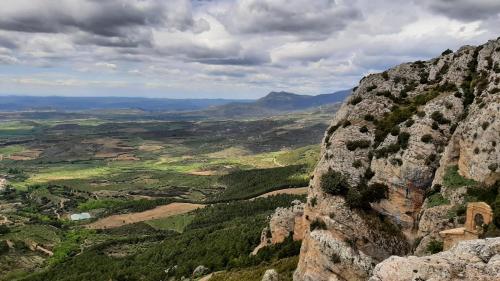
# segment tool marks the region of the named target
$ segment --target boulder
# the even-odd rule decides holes
[[[200,277],[209,273],[209,269],[206,267],[202,265],[199,265],[193,272],[193,277],[196,278]]]
[[[268,271],[267,269],[263,276],[262,281],[279,281],[279,276],[275,269],[269,269]]]

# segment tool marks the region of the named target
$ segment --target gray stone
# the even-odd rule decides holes
[[[193,272],[193,277],[198,278],[196,277],[200,277],[209,273],[209,269],[206,267],[202,265],[199,265]]]
[[[279,281],[279,276],[275,269],[269,269],[268,271],[267,269],[263,276],[262,281]]]

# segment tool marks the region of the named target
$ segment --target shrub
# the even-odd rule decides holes
[[[341,173],[336,171],[331,170],[321,176],[321,181],[320,185],[322,190],[326,193],[333,195],[346,195],[350,187],[345,176]]]
[[[400,132],[400,128],[397,126],[396,126],[392,128],[390,133],[391,133],[392,136],[398,136]]]
[[[400,166],[403,164],[402,160],[399,158],[392,158],[391,160],[390,158],[390,163],[395,166],[397,165]]]
[[[450,201],[442,196],[441,193],[436,193],[428,197],[428,207],[433,207],[442,205],[446,205],[450,203]]]
[[[412,119],[410,119],[406,121],[405,124],[406,127],[410,127],[416,122]]]
[[[325,222],[320,219],[316,218],[312,223],[311,221],[310,227],[310,231],[319,230],[326,230],[327,228],[327,226]]]
[[[428,79],[429,73],[425,71],[422,70],[419,74],[420,80],[419,82],[422,84],[426,84],[428,83]]]
[[[361,184],[356,187],[350,189],[346,196],[346,204],[351,208],[370,209],[370,203],[377,202],[383,199],[387,198],[388,188],[385,184],[375,183],[369,186],[365,184]]]
[[[391,100],[396,103],[400,103],[401,101],[401,100],[393,95],[392,94],[390,91],[382,91],[375,94],[378,96],[383,96],[390,99]]]
[[[426,134],[421,137],[421,141],[425,143],[429,143],[432,142],[433,138],[430,134]]]
[[[365,126],[363,126],[358,130],[362,133],[367,133],[369,131],[367,127]]]
[[[458,126],[458,123],[455,123],[451,125],[450,128],[450,133],[453,134]]]
[[[397,143],[393,144],[391,144],[385,147],[375,150],[375,157],[378,158],[384,158],[391,154],[397,153],[400,149],[400,145]]]
[[[331,262],[335,264],[338,263],[342,262],[341,261],[340,257],[337,253],[333,253],[330,258]]]
[[[425,164],[428,165],[432,164],[436,159],[437,158],[436,154],[430,154],[426,159]]]
[[[490,122],[485,121],[487,122],[483,122],[481,126],[483,130],[486,130],[490,124],[488,123]]]
[[[500,93],[500,88],[495,88],[490,90],[490,94],[493,94],[491,95],[495,94]]]
[[[375,174],[371,169],[369,166],[365,172],[364,177],[366,180],[370,180]]]
[[[9,252],[10,249],[7,243],[8,242],[4,240],[0,240],[0,256]]]
[[[330,136],[341,126],[338,124],[333,126],[332,126],[328,129],[327,134]]]
[[[444,53],[443,51],[441,55],[444,56],[452,53],[454,52],[450,49],[445,50]]]
[[[492,163],[488,165],[488,169],[492,171],[493,172],[495,172],[498,168],[498,163]]]
[[[403,122],[407,121],[412,116],[415,109],[414,106],[404,106],[400,107],[396,107],[392,112],[388,114],[381,120],[378,121],[376,125],[375,137],[376,147],[381,143],[394,127]]]
[[[340,124],[339,124],[332,126],[328,128],[327,133],[325,137],[324,143],[325,142],[327,147],[331,146],[330,145],[330,141],[329,140],[332,135],[340,126]]]
[[[431,126],[432,129],[434,130],[438,130],[439,128],[439,126],[437,122],[433,122]]]
[[[345,120],[342,125],[342,127],[346,128],[347,127],[351,125],[352,124],[349,120]]]
[[[355,160],[352,165],[354,168],[360,168],[362,166],[362,162],[359,160]]]
[[[382,74],[383,79],[387,81],[388,79],[389,81],[389,76],[387,71],[384,71]]]
[[[409,137],[410,139],[410,134],[407,132],[401,132],[398,136],[398,142],[401,148],[405,149],[408,147]]]
[[[10,229],[5,225],[0,225],[0,235],[8,234],[10,231]]]
[[[480,152],[480,150],[477,146],[474,150],[475,155],[476,154],[479,154]]]
[[[370,114],[366,114],[364,117],[364,120],[369,121],[373,121],[375,120],[374,116]]]
[[[451,166],[446,168],[445,173],[443,179],[443,184],[448,187],[456,188],[464,186],[474,186],[478,184],[475,181],[471,179],[467,179],[461,176],[458,172],[458,166],[454,165],[456,166]]]
[[[432,119],[440,124],[446,124],[450,123],[450,120],[446,119],[441,112],[437,111],[434,111],[431,115],[431,117]]]
[[[416,106],[424,105],[431,100],[435,98],[439,95],[439,91],[435,90],[431,90],[431,91],[421,94],[415,97],[413,101],[413,104]]]
[[[317,204],[317,197],[314,197],[312,198],[310,203],[312,207],[315,207]]]
[[[422,68],[425,67],[425,62],[420,60],[416,61],[413,63],[414,66],[418,68]]]
[[[425,117],[425,115],[426,115],[424,111],[417,111],[416,115],[421,118]]]
[[[360,96],[356,96],[355,98],[354,96],[350,102],[351,105],[355,105],[361,102],[362,101],[362,97]]]
[[[369,186],[367,192],[366,190],[366,195],[370,198],[370,202],[378,202],[383,199],[386,199],[388,195],[389,190],[387,185],[380,183],[374,183]]]
[[[348,150],[353,151],[359,148],[362,149],[364,149],[370,147],[371,143],[371,141],[367,140],[357,140],[355,141],[348,141],[346,144],[346,146]]]
[[[431,240],[427,247],[427,251],[432,254],[435,254],[440,252],[443,251],[443,242],[435,240]]]
[[[367,87],[367,92],[370,92],[377,88],[377,85],[374,85]]]
[[[347,205],[351,208],[361,208],[365,209],[369,206],[366,206],[361,193],[357,188],[351,188],[348,192],[345,198],[346,202]]]

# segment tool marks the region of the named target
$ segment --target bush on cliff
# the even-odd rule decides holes
[[[331,170],[321,176],[321,181],[320,185],[322,190],[326,193],[333,195],[346,195],[349,189],[349,185],[346,177],[342,173],[335,171]]]
[[[371,208],[370,203],[378,202],[383,199],[387,198],[388,193],[388,189],[387,185],[380,183],[374,183],[368,186],[366,184],[362,183],[355,188],[351,188],[346,196],[346,203],[350,208],[369,209]]]

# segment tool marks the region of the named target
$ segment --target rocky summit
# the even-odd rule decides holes
[[[412,255],[425,256],[443,250],[443,238],[438,234],[443,230],[463,227],[468,202],[484,201],[494,206],[500,177],[499,157],[500,125],[500,38],[477,47],[465,46],[454,52],[448,49],[435,59],[402,64],[381,73],[373,74],[363,78],[350,97],[336,114],[324,137],[319,161],[311,178],[307,203],[303,211],[304,232],[294,236],[304,236],[298,267],[294,275],[294,281],[352,280],[452,280],[447,269],[454,266],[457,254],[474,245],[497,245],[498,240],[479,240],[455,247],[448,252],[427,258],[403,257]],[[482,280],[500,280],[498,259],[500,248],[489,246],[490,256],[481,269],[466,265],[457,270],[469,281],[474,276],[481,276]],[[498,230],[493,222],[474,233],[478,238],[498,236]],[[425,270],[425,279],[413,279],[419,274],[397,270],[410,264]],[[464,258],[478,259],[471,254]],[[468,271],[478,269],[478,275]],[[289,221],[296,221],[291,213]],[[497,213],[493,221],[499,223]]]

